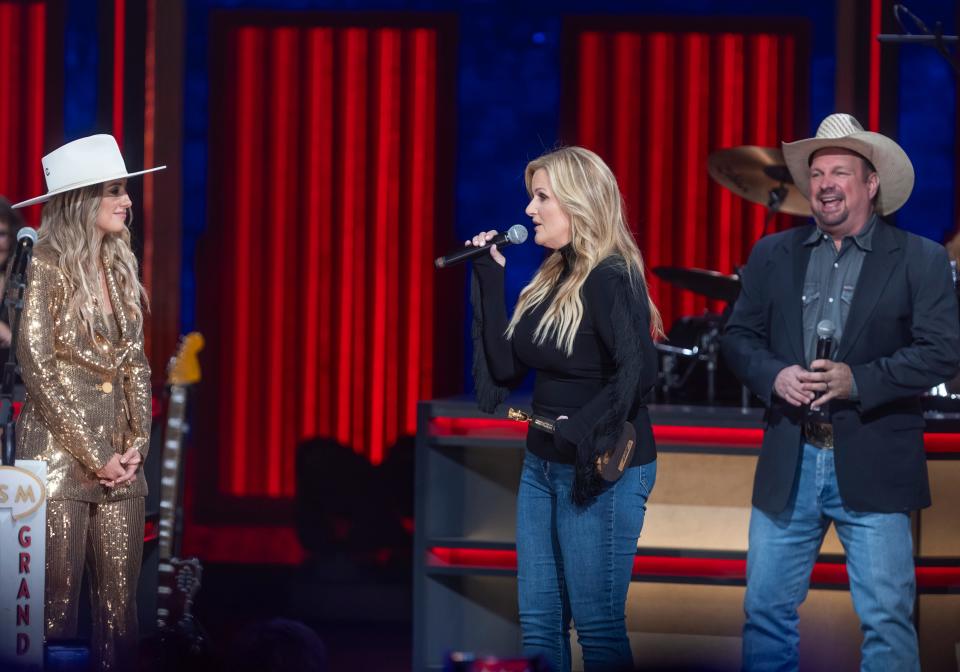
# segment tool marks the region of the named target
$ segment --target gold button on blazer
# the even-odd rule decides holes
[[[121,454],[131,447],[138,449],[145,459],[149,443],[151,416],[150,368],[143,348],[143,330],[124,310],[112,268],[105,266],[105,275],[114,314],[106,315],[95,305],[95,343],[80,316],[68,309],[71,290],[66,276],[58,267],[54,253],[46,248],[38,248],[31,262],[17,349],[21,373],[26,389],[26,400],[17,422],[17,458],[46,460],[48,473],[47,493],[50,499],[69,499],[100,503],[146,495],[147,489],[142,467],[132,482],[111,489],[101,485],[95,474],[115,453]]]

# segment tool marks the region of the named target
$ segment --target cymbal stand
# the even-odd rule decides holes
[[[697,344],[691,348],[686,348],[657,343],[656,348],[662,355],[661,363],[662,389],[664,402],[669,403],[671,390],[682,389],[687,383],[699,362],[705,362],[706,366],[707,388],[707,403],[712,405],[716,400],[716,380],[719,361],[719,338],[722,327],[718,324],[702,335]],[[677,362],[680,357],[691,360],[681,376],[676,375]]]
[[[668,404],[671,402],[671,391],[675,383],[676,355],[671,353],[664,353],[661,358],[661,368],[662,383],[661,387],[663,403]]]
[[[715,325],[711,330],[704,335],[702,341],[705,352],[703,358],[706,362],[707,372],[707,403],[712,406],[716,400],[716,374],[718,366],[719,352],[719,342],[720,328]]]
[[[788,190],[783,181],[779,186],[770,190],[768,196],[767,209],[767,213],[764,220],[764,224],[760,238],[762,238],[767,235],[768,229],[775,216],[780,210],[788,194]]]

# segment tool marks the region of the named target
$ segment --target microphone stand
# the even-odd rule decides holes
[[[26,257],[22,261],[15,256],[10,260],[12,272],[8,277],[4,301],[11,330],[11,342],[7,360],[0,375],[0,431],[2,431],[2,455],[0,459],[3,466],[14,466],[16,457],[15,423],[13,416],[14,391],[17,372],[16,352],[23,305],[23,298],[27,283],[27,270],[32,252],[32,246],[26,246],[19,252]]]

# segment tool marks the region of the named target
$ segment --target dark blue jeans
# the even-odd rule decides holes
[[[743,669],[752,672],[786,672],[799,669],[798,608],[807,595],[811,572],[827,529],[832,521],[845,550],[852,600],[864,634],[861,650],[862,672],[919,672],[918,642],[912,618],[915,595],[915,578],[909,514],[905,513],[862,513],[845,507],[840,497],[834,465],[834,451],[805,446],[796,491],[787,509],[775,516],[755,508],[751,514],[745,604],[746,620],[743,632]]]
[[[544,461],[527,451],[518,494],[517,532],[519,609],[524,655],[544,655],[554,672],[567,672],[571,669],[570,634],[571,617],[575,624],[583,654],[586,672],[631,670],[632,660],[625,624],[625,603],[647,501],[656,477],[656,462],[627,469],[621,479],[605,490],[587,507],[577,507],[571,500],[574,466]]]

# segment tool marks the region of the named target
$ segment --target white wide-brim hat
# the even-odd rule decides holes
[[[132,177],[164,169],[166,165],[130,173],[127,170],[115,138],[107,134],[99,134],[78,139],[62,146],[42,158],[42,165],[48,190],[47,194],[14,204],[11,208],[20,208],[45,202],[55,195],[84,187],[119,179]]]
[[[879,215],[891,214],[903,206],[911,194],[915,180],[914,168],[905,151],[894,141],[879,133],[865,131],[860,123],[850,114],[836,113],[827,117],[820,125],[814,138],[781,144],[786,163],[796,185],[803,194],[809,198],[809,168],[812,155],[818,150],[830,147],[843,148],[856,152],[871,162],[879,176],[879,189],[876,208]]]

